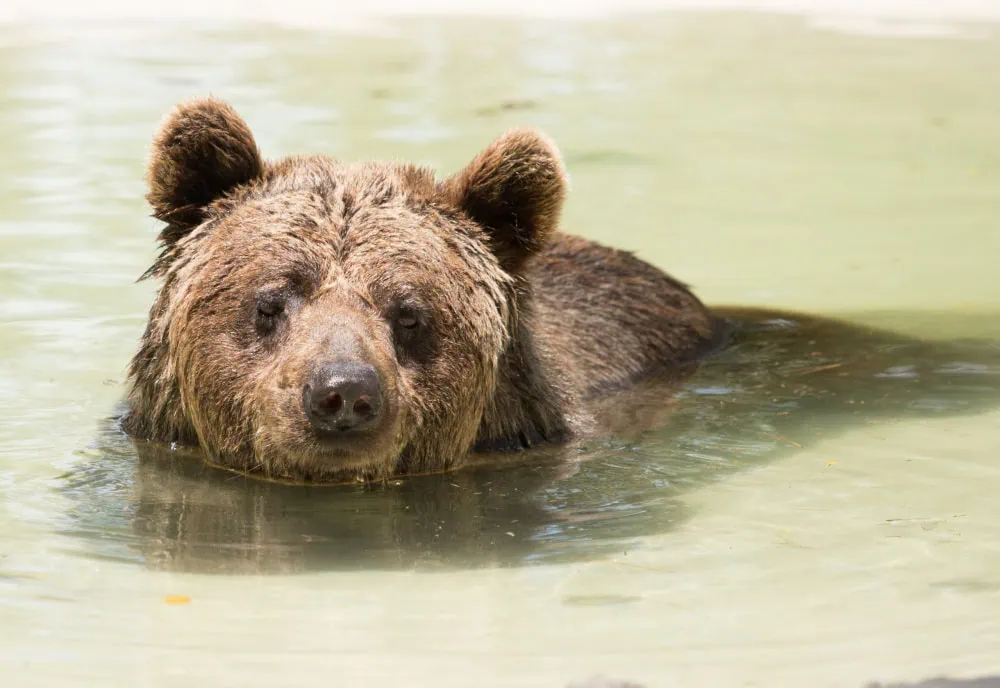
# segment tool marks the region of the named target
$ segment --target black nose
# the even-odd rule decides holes
[[[307,415],[314,428],[324,432],[347,433],[367,430],[375,426],[380,416],[382,401],[380,378],[376,370],[368,364],[327,364],[318,369],[303,387],[303,404]]]

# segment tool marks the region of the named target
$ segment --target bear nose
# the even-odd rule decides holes
[[[381,383],[378,373],[370,364],[327,364],[317,370],[303,388],[303,404],[307,415],[313,427],[321,432],[350,433],[371,429],[378,421],[382,405]]]

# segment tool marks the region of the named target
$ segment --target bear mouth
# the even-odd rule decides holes
[[[378,423],[361,431],[351,428],[341,429],[334,425],[330,427],[310,427],[310,468],[338,472],[343,470],[378,469],[394,465],[400,452],[397,439],[398,430],[397,415],[392,409],[385,409],[385,413]]]
[[[359,436],[334,429],[328,430],[314,429],[312,433],[314,443],[321,453],[337,457],[349,457],[371,453],[372,449],[379,443],[377,435]]]

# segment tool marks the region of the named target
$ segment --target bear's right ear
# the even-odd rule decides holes
[[[205,207],[240,185],[246,184],[263,175],[264,164],[252,134],[244,121],[228,104],[213,98],[204,98],[181,104],[170,113],[154,139],[147,171],[147,199],[153,209],[153,216],[169,225],[160,235],[166,244],[174,243],[203,221]]]

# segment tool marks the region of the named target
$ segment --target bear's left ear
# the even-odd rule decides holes
[[[447,199],[463,211],[486,231],[490,238],[492,249],[505,270],[514,274],[520,271],[526,259],[543,249],[556,229],[568,184],[566,172],[558,150],[545,136],[535,130],[514,130],[503,135],[482,152],[464,169],[442,183],[442,189]]]
[[[180,239],[203,221],[205,208],[214,201],[241,185],[249,183],[263,174],[264,164],[250,129],[241,117],[225,102],[212,98],[203,98],[181,104],[169,115],[154,139],[147,170],[147,199],[152,207],[154,216],[169,225],[161,234],[162,240],[169,245]]]

